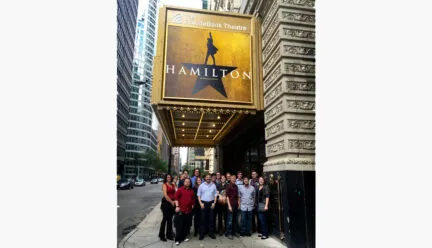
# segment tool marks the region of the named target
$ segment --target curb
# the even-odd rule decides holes
[[[131,237],[139,230],[141,225],[145,222],[147,218],[153,214],[154,214],[154,211],[160,211],[160,203],[161,205],[160,201],[151,211],[151,212],[147,214],[144,218],[136,227],[136,228],[129,232],[119,243],[117,247],[120,248],[126,248],[125,244],[129,239]],[[147,245],[142,245],[145,246]]]

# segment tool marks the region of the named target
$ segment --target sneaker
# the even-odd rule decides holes
[[[174,240],[174,238],[170,236],[166,237],[167,240]]]
[[[232,235],[228,235],[228,239],[233,240],[233,236]]]
[[[216,239],[215,235],[212,233],[213,234],[209,234],[209,237],[213,239]]]
[[[203,240],[204,238],[204,236],[200,236],[199,239],[199,240]]]
[[[160,237],[160,240],[164,242],[167,242],[167,239],[164,237]]]
[[[186,242],[190,240],[187,238],[183,241]]]
[[[269,237],[267,236],[262,236],[261,239],[267,239]]]
[[[179,246],[180,242],[176,241],[178,242],[175,242],[176,245]]]

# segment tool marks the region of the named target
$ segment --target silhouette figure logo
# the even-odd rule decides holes
[[[210,86],[216,90],[222,95],[226,98],[228,97],[223,84],[222,79],[226,74],[231,72],[237,68],[232,66],[220,66],[216,65],[215,55],[218,51],[218,48],[214,45],[214,41],[211,32],[209,32],[209,36],[207,39],[207,52],[205,57],[204,64],[199,64],[183,63],[181,64],[189,70],[197,72],[199,73],[193,73],[198,76],[193,89],[192,94],[195,94],[200,91],[204,89],[205,87]],[[213,64],[208,66],[208,60],[210,56],[212,58]]]

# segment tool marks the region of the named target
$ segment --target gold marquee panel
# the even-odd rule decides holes
[[[165,6],[159,9],[157,50],[154,60],[152,95],[151,103],[160,124],[171,146],[213,146],[221,142],[231,129],[239,123],[244,116],[263,109],[263,101],[261,45],[260,23],[254,16]]]

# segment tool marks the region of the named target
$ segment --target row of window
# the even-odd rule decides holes
[[[134,122],[130,122],[129,124],[129,128],[133,128],[138,129],[145,130],[149,132],[152,132],[152,130],[151,126],[147,125],[148,124],[143,124]]]
[[[152,119],[144,116],[142,116],[130,115],[130,120],[137,121],[141,123],[147,124],[151,125],[152,120],[150,120]]]
[[[149,132],[145,131],[141,131],[133,129],[128,129],[128,135],[133,135],[141,137],[145,137],[149,139],[151,138]]]

